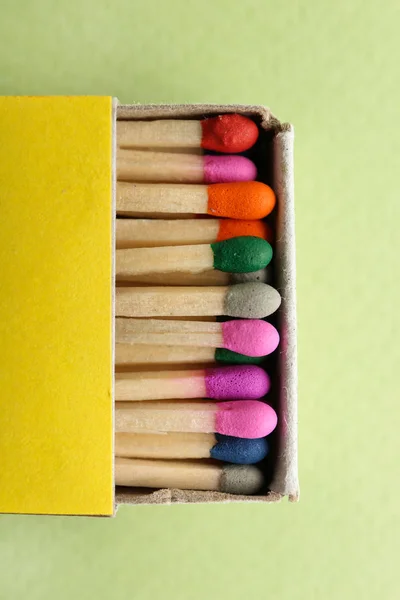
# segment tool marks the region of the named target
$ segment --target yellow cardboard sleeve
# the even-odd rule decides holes
[[[74,514],[113,514],[112,307],[112,228],[112,176],[113,105],[110,97],[2,97],[0,101],[0,481],[0,512]]]

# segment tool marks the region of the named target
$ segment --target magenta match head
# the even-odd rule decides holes
[[[257,170],[255,165],[250,159],[240,156],[204,156],[204,181],[206,184],[221,183],[228,183],[254,181],[257,176]]]
[[[241,399],[258,399],[262,397],[269,391],[270,385],[270,381],[268,375],[261,367],[253,365],[234,366],[205,369],[205,375],[206,397],[220,400]]]
[[[254,439],[263,437],[269,435],[275,428],[277,424],[277,416],[273,408],[263,402],[251,400],[237,400],[235,401],[221,402],[217,403],[218,410],[216,414],[216,432],[225,435],[249,439]]]
[[[275,327],[266,321],[253,319],[246,320],[233,320],[222,323],[222,328],[224,348],[245,355],[252,357],[259,357],[267,355],[274,351],[277,347],[279,343],[279,334]]]

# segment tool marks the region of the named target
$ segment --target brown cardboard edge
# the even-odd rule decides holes
[[[223,113],[235,113],[237,112],[246,116],[258,118],[261,126],[266,130],[279,130],[282,125],[267,107],[252,105],[243,105],[195,104],[157,105],[153,103],[148,105],[118,105],[117,116],[118,120],[129,120],[133,118],[141,120],[163,118],[179,118],[181,119],[216,115]]]
[[[255,118],[263,129],[274,133],[274,184],[277,188],[278,206],[281,201],[284,209],[277,214],[277,257],[283,252],[279,262],[279,271],[287,268],[287,274],[279,282],[280,290],[284,293],[281,317],[282,322],[290,316],[292,325],[289,336],[284,335],[280,355],[280,371],[290,378],[289,390],[281,387],[279,397],[279,411],[283,410],[284,417],[281,421],[280,442],[270,493],[262,496],[241,496],[216,492],[206,492],[189,490],[161,489],[149,493],[141,490],[116,490],[116,505],[125,504],[152,504],[253,502],[260,503],[276,503],[287,495],[290,502],[296,502],[299,497],[297,466],[297,430],[291,430],[288,440],[286,436],[287,430],[282,424],[288,422],[292,428],[297,426],[297,378],[296,333],[295,250],[294,223],[293,152],[293,127],[289,124],[280,122],[267,107],[255,105],[224,105],[214,104],[117,105],[117,120],[142,119],[191,118],[224,113],[238,113]],[[289,227],[289,232],[285,233],[284,227]],[[286,266],[285,260],[290,261]],[[294,413],[288,414],[291,409]]]
[[[294,130],[291,125],[285,124],[274,138],[274,162],[273,171],[274,189],[277,195],[278,203],[276,223],[277,232],[276,243],[278,286],[282,299],[280,311],[280,333],[281,339],[279,357],[279,374],[281,383],[279,396],[278,449],[276,465],[270,487],[271,491],[288,496],[291,501],[297,501],[299,497],[297,434],[298,423],[297,410],[297,342],[295,228],[294,193],[294,163],[293,158]]]
[[[128,493],[124,491],[117,491],[116,496],[116,500],[117,506],[121,504],[163,504],[204,503],[241,503],[245,502],[260,503],[272,503],[281,502],[283,495],[273,492],[264,496],[249,496],[228,494],[217,492],[213,492],[173,489],[161,489],[153,492]]]

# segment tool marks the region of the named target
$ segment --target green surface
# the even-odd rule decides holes
[[[202,2],[189,0],[164,1],[98,0],[59,2],[52,0],[2,0],[0,24],[0,94],[92,93],[118,95],[121,101],[154,102],[208,101],[266,103],[281,117],[296,124],[296,189],[297,211],[300,380],[300,472],[302,492],[301,504],[154,507],[122,508],[115,520],[0,516],[0,597],[15,600],[117,599],[238,600],[243,598],[396,600],[399,596],[398,554],[399,548],[398,416],[400,350],[398,228],[400,213],[398,167],[400,152],[398,118],[400,95],[398,79],[398,0],[277,2],[263,0]]]

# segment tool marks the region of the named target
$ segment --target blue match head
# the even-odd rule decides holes
[[[217,442],[211,450],[210,453],[211,458],[226,462],[237,464],[254,464],[259,462],[267,456],[269,448],[267,438],[247,439],[239,438],[220,434],[216,434]]]

